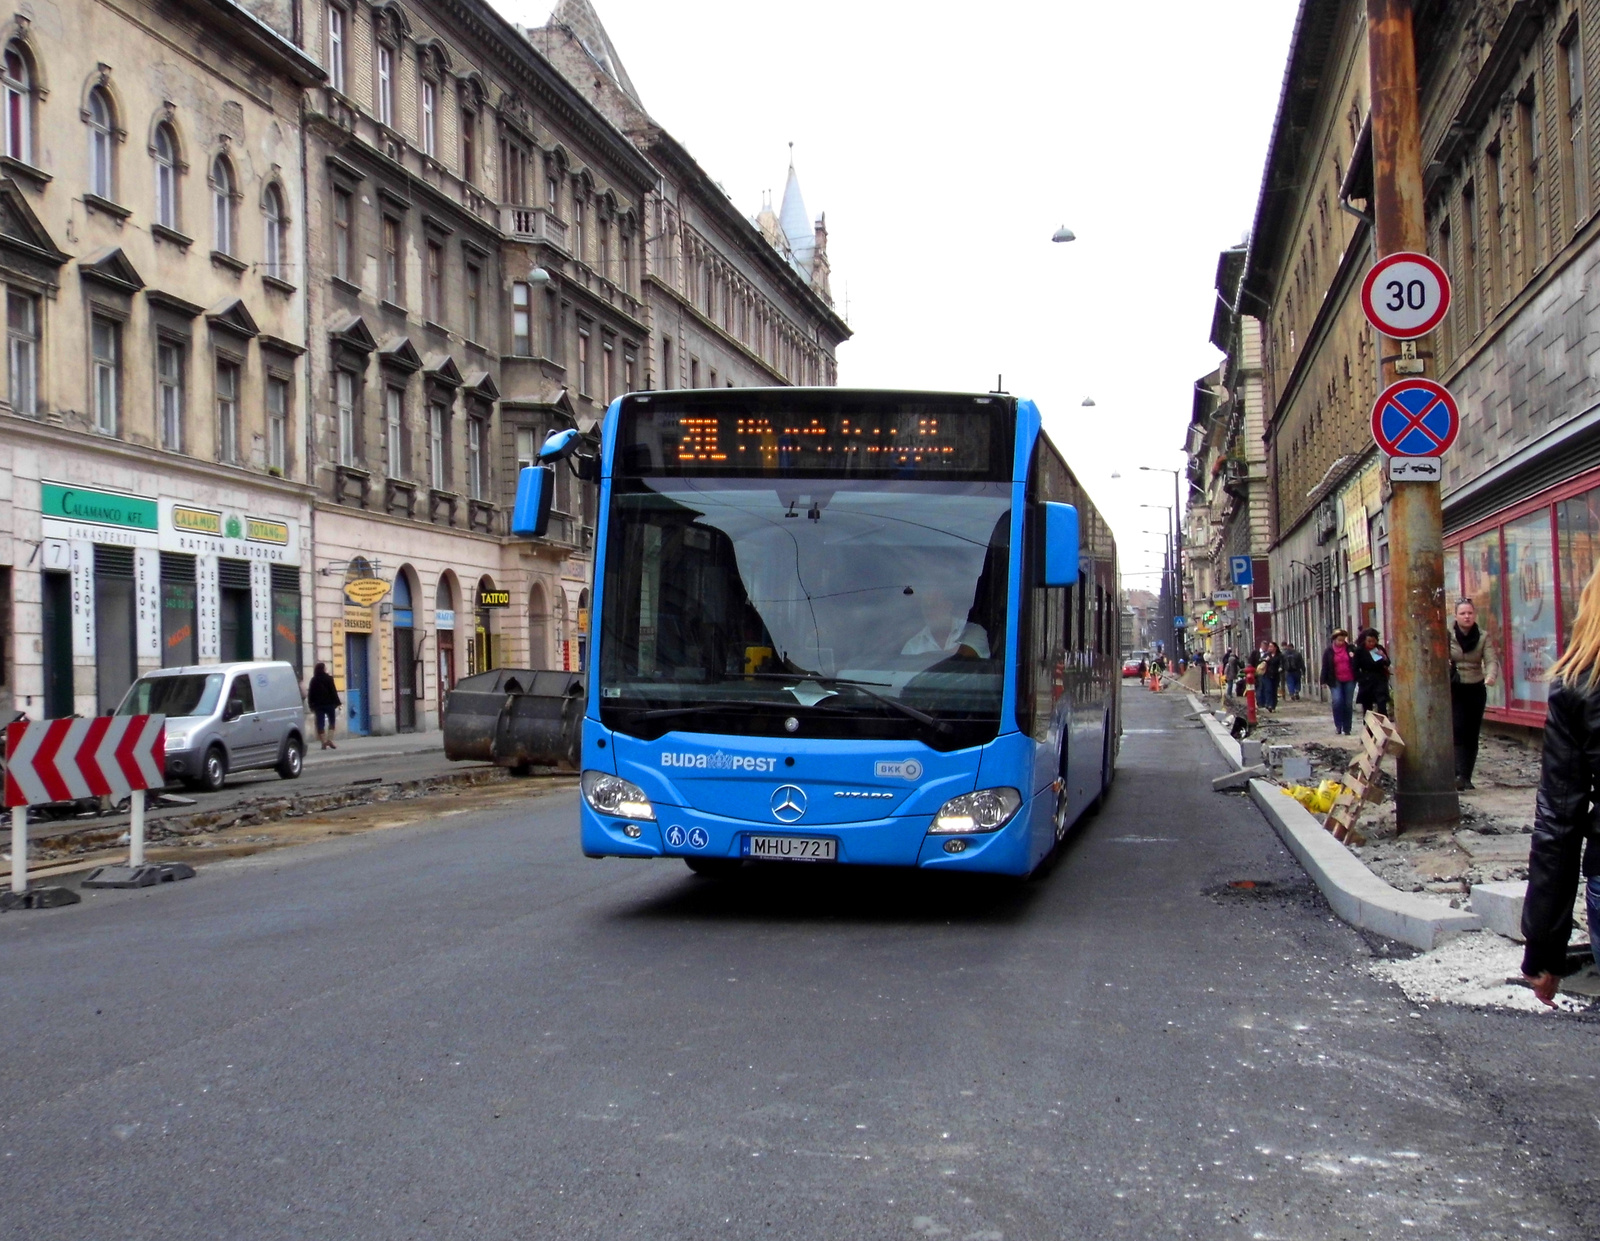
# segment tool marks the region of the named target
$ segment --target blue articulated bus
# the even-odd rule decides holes
[[[542,534],[556,469],[571,469],[601,485],[592,651],[581,750],[581,842],[588,856],[680,857],[698,874],[728,873],[752,858],[1028,875],[1111,787],[1119,740],[1120,634],[1115,546],[1108,527],[1045,433],[1035,404],[1009,396],[787,388],[629,394],[608,408],[596,457],[575,430],[555,433],[520,479],[514,533]]]

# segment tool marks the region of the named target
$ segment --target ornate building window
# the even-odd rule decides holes
[[[346,37],[348,17],[346,11],[340,6],[330,5],[328,9],[328,61],[329,87],[342,94],[346,93]]]
[[[240,368],[235,362],[219,359],[216,367],[215,390],[217,421],[217,459],[223,463],[240,464],[240,433],[239,402]]]
[[[277,185],[269,183],[263,195],[264,261],[266,275],[279,280],[288,281],[291,275],[287,258],[288,253],[287,220],[281,191]]]
[[[19,42],[13,41],[5,46],[3,61],[3,72],[0,76],[4,91],[5,119],[4,154],[25,163],[32,163],[32,144],[34,117],[34,97],[33,76],[27,53]]]
[[[86,117],[89,143],[89,192],[108,201],[115,201],[115,166],[114,155],[115,133],[115,116],[109,94],[102,86],[96,86],[89,93]]]
[[[233,170],[227,156],[219,155],[213,161],[211,172],[211,183],[213,227],[213,247],[219,254],[235,256],[237,241],[236,216],[237,187]]]
[[[184,443],[184,347],[179,342],[163,339],[157,343],[158,411],[162,447],[172,451],[182,451]]]
[[[162,122],[156,128],[153,146],[153,156],[155,167],[156,223],[175,232],[180,226],[178,189],[179,163],[177,139],[170,123]]]
[[[37,413],[39,354],[39,298],[15,288],[7,291],[7,324],[10,403],[15,413],[31,415]]]
[[[357,382],[355,374],[348,370],[340,369],[335,372],[336,431],[338,460],[341,465],[354,466],[359,458],[359,423],[356,404]]]
[[[438,85],[431,77],[423,76],[420,85],[420,133],[422,150],[429,157],[437,157],[437,143]]]
[[[114,435],[118,432],[120,405],[120,324],[114,320],[96,314],[91,320],[91,356],[92,388],[95,428],[105,434]]]
[[[394,116],[394,80],[395,52],[393,48],[380,40],[376,50],[376,104],[378,119],[382,124],[392,127]]]

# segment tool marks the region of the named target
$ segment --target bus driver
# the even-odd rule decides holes
[[[904,593],[917,595],[925,622],[924,627],[904,644],[901,651],[902,655],[913,655],[948,652],[956,657],[971,659],[989,659],[991,654],[987,635],[982,627],[958,615],[948,593],[940,586],[927,587],[919,592],[907,586]]]

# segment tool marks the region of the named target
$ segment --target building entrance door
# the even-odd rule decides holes
[[[371,732],[370,717],[371,704],[368,689],[368,634],[346,634],[346,689],[345,700],[348,731],[353,735],[367,735]]]
[[[44,718],[62,718],[74,714],[71,577],[68,572],[43,572],[42,643],[44,686]]]

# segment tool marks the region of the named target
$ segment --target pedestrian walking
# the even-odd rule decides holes
[[[1566,649],[1550,669],[1547,715],[1544,730],[1541,782],[1537,794],[1521,928],[1525,942],[1522,970],[1539,1000],[1551,1006],[1564,966],[1580,872],[1586,883],[1586,906],[1592,953],[1600,934],[1600,787],[1600,618],[1600,573],[1598,569],[1585,584]]]
[[[1355,700],[1366,710],[1387,716],[1391,714],[1389,689],[1390,662],[1386,649],[1382,646],[1377,629],[1369,628],[1362,632],[1358,640],[1355,663],[1357,687]]]
[[[1497,683],[1500,665],[1494,645],[1488,634],[1477,625],[1474,602],[1470,597],[1457,600],[1449,636],[1450,658],[1450,679],[1456,784],[1458,790],[1474,789],[1472,778],[1478,753],[1481,727],[1487,701],[1487,691]]]
[[[1286,693],[1289,700],[1294,701],[1299,700],[1302,679],[1305,673],[1305,662],[1303,654],[1293,643],[1288,643],[1283,650],[1283,667]]]
[[[337,710],[343,705],[333,678],[327,673],[325,663],[318,662],[308,686],[307,695],[307,704],[315,714],[317,733],[322,749],[337,749],[336,745],[331,736],[334,730]]]
[[[1260,665],[1260,674],[1258,688],[1260,703],[1266,710],[1275,712],[1278,701],[1278,692],[1283,674],[1283,656],[1278,643],[1269,641],[1265,644]]]
[[[1328,648],[1323,653],[1320,683],[1329,688],[1333,717],[1337,734],[1350,735],[1352,731],[1352,703],[1356,685],[1355,652],[1349,645],[1349,635],[1347,630],[1340,628],[1333,632]]]

